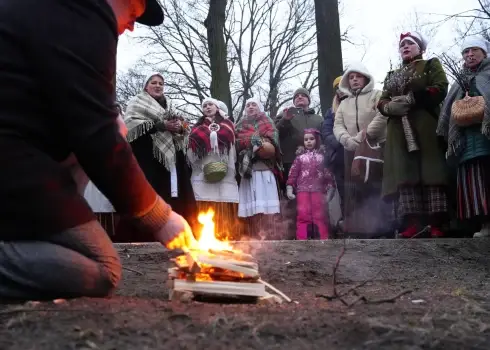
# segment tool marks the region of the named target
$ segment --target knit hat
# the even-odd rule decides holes
[[[305,88],[301,87],[297,89],[296,90],[293,95],[293,104],[296,97],[298,94],[302,94],[306,96],[308,99],[310,103],[311,101],[310,94],[308,90]]]
[[[490,43],[483,38],[484,37],[476,36],[471,36],[473,37],[468,37],[464,40],[461,48],[461,52],[464,52],[466,49],[476,47],[481,49],[486,53],[490,52],[489,47],[490,49]]]
[[[158,72],[154,72],[147,76],[144,82],[143,89],[147,89],[146,88],[149,82],[154,76],[158,76],[162,78],[163,81],[164,79],[164,78],[162,74]]]
[[[417,32],[413,31],[415,32],[408,32],[400,34],[400,37],[399,44],[403,41],[408,41],[413,43],[419,47],[421,52],[425,52],[426,51],[428,42],[427,41],[421,33]]]
[[[333,89],[336,89],[339,85],[342,78],[342,76],[338,76],[333,82]]]
[[[218,108],[223,111],[227,116],[228,114],[228,108],[226,104],[223,101],[219,100],[218,101]]]
[[[257,99],[257,98],[253,97],[247,100],[245,104],[246,106],[249,103],[253,102],[257,104],[261,113],[264,113],[265,111],[263,104]],[[246,115],[246,112],[245,113]]]

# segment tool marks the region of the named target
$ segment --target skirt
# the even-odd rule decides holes
[[[476,218],[489,218],[490,180],[490,157],[479,157],[465,162],[458,167],[457,176],[457,215],[460,220],[464,220]]]
[[[399,188],[398,200],[395,205],[397,217],[401,219],[409,215],[414,215],[418,216],[423,215],[444,214],[448,212],[448,200],[445,187],[437,186],[403,186]]]
[[[232,241],[241,240],[245,230],[244,225],[238,218],[238,203],[215,202],[207,201],[197,201],[198,213],[207,212],[209,208],[214,210],[215,235],[220,240]],[[198,238],[200,230],[196,229],[196,237]]]
[[[259,214],[275,214],[280,213],[280,205],[277,181],[272,171],[268,170],[264,171],[253,171],[250,179],[242,178],[239,189],[239,194],[238,217],[250,217]]]

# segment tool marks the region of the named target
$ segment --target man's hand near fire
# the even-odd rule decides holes
[[[186,251],[197,248],[197,242],[194,236],[190,226],[184,218],[178,214],[172,211],[169,216],[168,220],[164,227],[155,234],[155,238],[169,249],[173,250],[175,249],[179,249]]]

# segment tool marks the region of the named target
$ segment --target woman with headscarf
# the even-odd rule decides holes
[[[281,176],[282,170],[281,156],[279,144],[279,135],[273,121],[264,112],[264,108],[261,102],[255,98],[251,98],[246,101],[244,114],[236,126],[236,147],[238,155],[238,166],[241,179],[239,189],[239,199],[238,216],[242,218],[253,218],[250,235],[257,235],[265,230],[269,236],[277,234],[273,215],[280,213],[278,180]]]
[[[381,179],[379,175],[369,176],[369,182],[359,181],[352,177],[351,170],[356,152],[363,141],[365,134],[372,145],[383,144],[386,137],[386,118],[381,115],[376,108],[381,92],[374,88],[375,82],[374,78],[362,63],[352,63],[345,72],[340,81],[339,90],[347,96],[340,104],[336,112],[333,131],[337,140],[344,148],[345,183],[344,208],[344,217],[343,232],[354,236],[371,237],[385,233],[388,228],[384,205],[381,199]]]
[[[159,73],[151,73],[145,81],[143,91],[129,101],[124,118],[128,131],[127,138],[131,145],[134,154],[147,179],[155,190],[174,210],[185,218],[193,227],[196,223],[197,217],[197,208],[190,180],[190,169],[187,163],[185,154],[189,132],[186,121],[173,109],[168,98],[164,94],[164,77]],[[134,237],[139,241],[146,238]]]
[[[426,61],[423,57],[428,42],[418,32],[409,32],[400,35],[399,44],[399,52],[402,62],[401,67],[388,73],[385,80],[383,92],[378,105],[379,111],[388,118],[387,137],[384,156],[383,183],[383,197],[395,203],[395,212],[402,226],[401,238],[413,238],[425,227],[429,227],[431,238],[443,237],[442,224],[448,221],[447,170],[444,157],[445,147],[436,133],[440,105],[447,94],[448,80],[440,62],[436,57]]]
[[[191,181],[199,212],[206,212],[209,208],[214,211],[215,230],[218,237],[230,240],[240,240],[240,232],[237,214],[238,210],[238,187],[235,175],[236,152],[235,147],[235,126],[224,110],[225,106],[222,102],[212,98],[205,98],[202,103],[202,116],[193,127],[189,137],[187,156],[192,168]]]
[[[490,102],[490,59],[486,56],[490,47],[488,42],[480,37],[470,37],[464,40],[461,50],[464,61],[461,71],[454,67],[455,82],[452,86],[444,103],[441,111],[437,133],[445,138],[448,143],[447,157],[450,162],[457,164],[457,216],[460,220],[481,225],[481,230],[475,233],[473,237],[490,237],[490,116],[489,112]],[[467,96],[483,98],[484,102],[478,112],[474,114],[472,123],[459,124],[454,117],[452,109],[456,101],[460,101]]]

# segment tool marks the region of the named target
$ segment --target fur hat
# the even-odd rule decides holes
[[[428,42],[421,33],[417,32],[413,31],[415,32],[411,32],[401,33],[400,36],[399,44],[401,44],[404,40],[409,41],[415,44],[419,47],[421,52],[425,52],[426,51]]]
[[[473,37],[469,37],[465,38],[461,47],[461,52],[464,52],[466,49],[476,47],[481,49],[486,53],[488,53],[490,48],[490,43],[480,36],[471,36]]]
[[[310,93],[306,88],[301,87],[297,89],[296,89],[293,95],[293,105],[295,100],[298,94],[302,94],[306,96],[307,97],[309,102],[311,102]]]
[[[162,74],[158,72],[153,72],[147,76],[144,82],[143,89],[147,89],[146,88],[149,82],[154,76],[158,76],[162,78],[162,80],[165,80]]]

